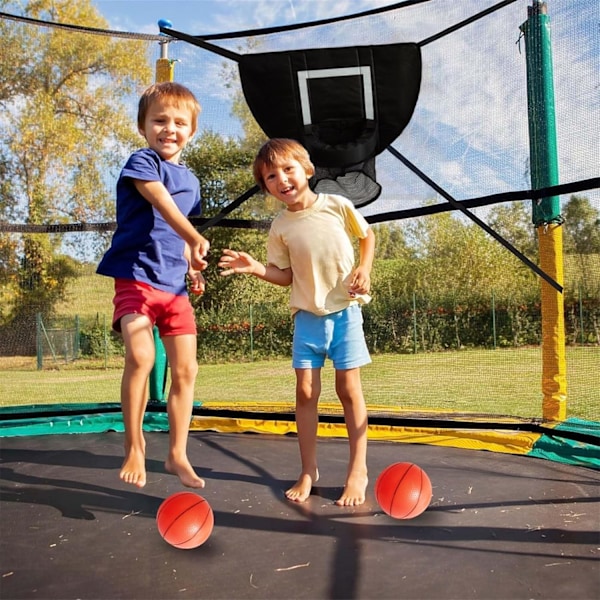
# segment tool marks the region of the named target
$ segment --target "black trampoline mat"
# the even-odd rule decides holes
[[[345,509],[332,504],[340,495],[347,464],[348,442],[344,439],[319,439],[320,481],[308,502],[299,505],[286,500],[282,492],[297,479],[299,467],[297,440],[292,436],[190,432],[189,457],[208,485],[199,492],[213,507],[216,526],[205,544],[193,550],[176,550],[161,539],[155,523],[156,510],[166,497],[185,488],[162,468],[168,445],[168,433],[147,433],[148,483],[141,491],[117,479],[123,455],[123,434],[112,433],[0,438],[2,470],[0,506],[1,532],[1,597],[5,600],[14,598],[107,599],[117,598],[312,599],[587,599],[598,598],[600,539],[599,471],[529,457],[438,446],[370,441],[368,459],[370,479],[365,506]],[[426,512],[411,520],[394,520],[379,509],[373,494],[377,474],[394,462],[415,462],[427,472],[433,484],[433,500]]]

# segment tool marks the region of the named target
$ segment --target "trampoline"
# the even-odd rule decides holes
[[[565,342],[562,326],[562,232],[557,196],[584,192],[597,198],[600,180],[584,146],[597,132],[597,118],[585,112],[597,93],[583,61],[573,66],[574,50],[595,22],[591,3],[556,3],[561,98],[560,133],[563,182],[541,178],[523,183],[523,170],[530,160],[526,115],[525,65],[515,59],[515,43],[531,40],[533,27],[523,29],[526,7],[514,0],[463,3],[420,0],[382,6],[354,15],[277,28],[197,36],[161,25],[161,35],[133,34],[0,14],[1,18],[22,27],[42,27],[160,44],[156,73],[172,78],[173,64],[186,57],[189,70],[181,80],[198,82],[225,58],[239,62],[247,96],[253,98],[255,58],[229,50],[239,36],[261,38],[268,63],[288,63],[287,50],[302,67],[290,76],[302,101],[325,82],[312,71],[341,74],[357,99],[370,89],[361,78],[372,72],[388,82],[387,60],[407,50],[413,60],[412,94],[403,111],[381,126],[382,147],[370,148],[371,118],[364,110],[368,128],[338,151],[365,145],[371,149],[358,159],[367,195],[353,199],[373,224],[425,217],[455,209],[492,235],[544,281],[544,327],[560,331],[546,336],[539,356],[527,352],[513,370],[486,356],[465,375],[465,364],[457,361],[443,372],[439,362],[426,365],[444,383],[442,393],[410,363],[385,368],[387,376],[369,386],[369,484],[364,506],[336,507],[346,467],[348,447],[339,408],[323,407],[318,441],[320,480],[305,504],[287,502],[283,492],[297,479],[299,463],[293,416],[270,386],[276,375],[271,371],[250,391],[239,373],[202,388],[202,404],[194,409],[188,446],[189,459],[208,485],[199,492],[212,506],[216,523],[209,539],[195,550],[176,550],[161,538],[154,518],[163,499],[185,488],[162,468],[168,441],[163,392],[167,366],[163,364],[151,382],[146,424],[148,483],[141,491],[118,480],[124,454],[117,383],[106,382],[106,367],[93,373],[96,397],[75,376],[60,398],[45,401],[43,380],[33,379],[36,391],[0,392],[0,598],[5,599],[375,599],[592,599],[600,596],[600,454],[596,372],[597,342],[591,325],[597,298],[568,280],[570,345],[579,351],[570,373],[570,411],[567,416]],[[373,494],[377,474],[395,462],[413,462],[430,476],[434,494],[427,510],[414,519],[396,520],[383,513]],[[380,352],[416,357],[436,322],[448,317],[449,332],[474,316],[452,302],[453,313],[423,297],[418,308],[416,291],[394,320],[382,320],[377,339],[381,346],[393,328],[400,345]],[[540,268],[469,210],[524,200],[534,201],[534,223],[541,233]],[[320,48],[336,47],[340,38],[349,44],[387,44],[376,63],[347,66],[346,47],[333,65],[303,47],[307,26],[324,26]],[[51,214],[43,223],[0,223],[0,232],[16,235],[51,234],[70,240],[111,231],[115,223],[53,223]],[[215,194],[213,215],[193,221],[200,228],[219,226],[251,230],[269,227],[264,219],[223,219],[256,192],[240,187],[236,201]],[[69,330],[47,328],[36,321],[38,370],[43,372],[44,351],[52,369],[59,369],[56,348],[63,347],[72,361]],[[540,346],[535,337],[519,341],[520,331],[494,321],[492,353],[501,341]],[[214,326],[232,350],[246,343],[239,335],[238,320]],[[542,406],[534,406],[525,391],[531,369],[544,388]],[[475,94],[486,120],[471,120],[463,100]],[[501,404],[488,392],[510,380],[524,381],[518,391],[504,391]],[[541,2],[534,0],[526,18],[547,31]],[[503,95],[487,85],[505,71],[514,75]],[[251,351],[278,345],[257,328]],[[473,343],[458,335],[447,346],[458,356]],[[370,19],[340,33],[335,24],[353,16]],[[330,116],[325,107],[303,105],[303,117]],[[274,101],[255,100],[269,126]],[[99,293],[99,287],[85,287],[75,307]],[[95,332],[106,342],[98,311],[92,310]],[[456,274],[465,267],[460,256],[443,269]],[[454,142],[447,147],[431,143],[444,133]],[[219,175],[214,188],[230,190],[226,175]],[[328,178],[339,176],[325,158],[322,168]],[[376,153],[380,183],[370,182]],[[373,79],[374,100],[386,96]],[[167,58],[167,45],[176,39],[182,42],[172,47],[174,59]],[[207,104],[206,123],[220,111]],[[317,151],[329,149],[309,132]],[[15,348],[21,348],[21,328],[16,324]],[[368,105],[386,116],[390,106]],[[20,406],[22,396],[40,404]],[[495,281],[487,288],[495,305]],[[511,137],[509,151],[499,143]],[[493,62],[492,47],[501,49]]]
[[[168,434],[148,432],[148,484],[141,492],[118,481],[123,441],[121,432],[2,438],[2,490],[1,497],[2,598],[451,598],[594,598],[598,594],[599,510],[599,471],[534,458],[462,449],[371,441],[369,453],[370,481],[365,505],[351,509],[336,506],[347,458],[347,441],[338,439],[319,439],[321,480],[306,504],[287,502],[282,492],[297,477],[297,442],[292,436],[204,431],[190,433],[189,456],[208,486],[200,492],[210,503],[215,515],[215,528],[206,543],[193,550],[176,550],[161,539],[154,520],[162,499],[182,489],[178,479],[164,472],[161,459],[167,450]],[[412,520],[394,520],[381,511],[372,493],[376,474],[389,464],[401,461],[418,463],[430,476],[434,490],[430,507]]]

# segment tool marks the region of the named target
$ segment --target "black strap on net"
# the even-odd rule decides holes
[[[457,201],[455,203],[468,209],[508,202],[528,200],[537,200],[546,197],[578,193],[583,191],[600,188],[600,177],[571,182],[543,188],[513,191]],[[0,233],[43,233],[104,232],[113,231],[116,227],[116,222],[111,222],[82,223],[38,224],[10,223],[0,222]],[[224,219],[225,216],[258,191],[259,187],[255,186],[222,209],[219,214],[211,218],[199,217],[190,217],[190,221],[203,231],[213,226],[222,226],[237,229],[258,229],[265,230],[269,228],[270,220]],[[455,210],[455,206],[448,202],[372,215],[365,217],[368,222],[372,224],[430,215]]]

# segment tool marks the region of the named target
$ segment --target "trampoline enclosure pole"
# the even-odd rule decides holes
[[[168,58],[168,48],[169,38],[165,36],[164,40],[159,41],[159,43],[161,54],[159,59],[157,59],[155,66],[155,79],[156,83],[170,81],[174,81],[174,67],[175,61]],[[159,27],[172,27],[172,23],[167,20],[161,19],[158,23]]]
[[[533,0],[532,6],[528,8],[528,19],[521,27],[525,40],[526,56],[531,175],[533,189],[559,184],[558,169],[550,25],[546,1]],[[563,421],[566,417],[566,363],[563,295],[543,280],[541,286],[542,340],[542,413],[545,421]],[[533,203],[532,222],[537,229],[541,269],[562,286],[564,281],[562,237],[562,221],[559,196],[552,196]]]
[[[166,396],[165,396],[168,362],[165,349],[159,335],[157,327],[153,328],[155,348],[155,362],[149,377],[149,400],[154,402],[159,401],[159,402],[166,401]]]

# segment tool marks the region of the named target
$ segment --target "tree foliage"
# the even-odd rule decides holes
[[[0,219],[23,221],[30,224],[92,221],[113,216],[112,190],[105,185],[122,161],[124,156],[139,140],[132,111],[132,97],[152,81],[146,43],[72,32],[57,28],[26,25],[0,19],[0,32],[3,42],[3,58],[0,65],[0,106],[3,110],[0,162],[4,183],[0,189]],[[19,260],[3,264],[2,268],[18,276],[13,298],[13,319],[29,324],[34,313],[51,314],[55,302],[62,296],[65,281],[71,274],[60,238],[28,234],[15,246]],[[107,29],[107,24],[89,0],[32,0],[25,5],[11,0],[0,0],[2,11],[43,20]],[[0,248],[12,243],[4,238]]]
[[[8,173],[17,191],[13,201],[20,203],[20,215],[29,223],[91,220],[106,217],[112,192],[102,183],[110,172],[119,167],[125,152],[139,142],[131,110],[132,102],[140,88],[151,83],[152,73],[147,55],[147,43],[48,28],[16,25],[11,21],[0,21],[0,32],[15,61],[2,61],[2,76],[0,80],[0,101],[9,116],[5,126],[20,135],[5,137],[5,153],[9,158]],[[108,25],[88,0],[73,3],[66,0],[37,0],[26,5],[25,16],[105,29]],[[17,8],[13,2],[2,2],[3,9]],[[132,56],[140,56],[142,60],[132,61]]]
[[[600,213],[591,204],[588,198],[581,196],[573,195],[565,205],[563,216],[565,220],[564,227],[563,246],[565,254],[577,265],[577,269],[570,269],[579,276],[571,277],[569,282],[573,290],[586,296],[593,296],[600,297],[600,278],[598,274],[598,266],[600,262]]]
[[[518,250],[532,260],[536,260],[538,256],[538,246],[535,229],[532,222],[531,207],[531,203],[523,201],[497,205],[490,210],[489,225],[499,234],[510,243]]]
[[[239,140],[228,139],[209,131],[201,134],[195,142],[186,152],[186,163],[200,179],[204,217],[211,217],[233,202],[239,196],[254,186],[251,170],[251,166],[256,150],[249,148]],[[201,309],[219,312],[231,308],[232,304],[239,303],[247,305],[252,302],[271,301],[272,286],[251,277],[220,277],[217,265],[218,258],[224,248],[232,248],[248,252],[260,260],[265,260],[266,231],[258,229],[243,229],[215,226],[203,232],[211,243],[209,267],[205,273],[207,288],[202,298],[195,301]],[[226,216],[227,218],[257,221],[269,221],[279,207],[259,192]]]
[[[412,236],[419,244],[421,256],[414,268],[417,275],[416,287],[431,297],[444,298],[451,298],[458,302],[463,302],[469,299],[476,302],[490,297],[492,290],[500,290],[508,297],[521,297],[525,289],[529,288],[535,279],[528,269],[501,245],[475,224],[463,220],[450,212],[420,219],[411,224]]]
[[[600,213],[593,207],[588,198],[583,196],[573,195],[565,205],[563,216],[565,221],[564,248],[566,253],[579,255],[600,254]]]

